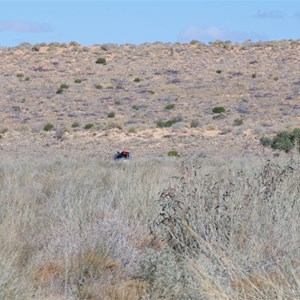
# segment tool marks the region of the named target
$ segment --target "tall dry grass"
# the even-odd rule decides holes
[[[0,171],[0,299],[298,299],[300,295],[300,251],[299,218],[300,214],[299,161],[292,161],[287,158],[267,161],[254,158],[247,160],[201,159],[177,160],[170,159],[135,161],[124,163],[106,163],[88,160],[75,161],[63,159],[36,160],[26,162],[19,160],[1,162]]]

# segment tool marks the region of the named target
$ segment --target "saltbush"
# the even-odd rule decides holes
[[[109,118],[114,118],[115,117],[115,113],[113,112],[109,112],[107,116]]]
[[[96,61],[97,64],[101,64],[106,65],[107,64],[106,59],[107,58],[98,58]]]
[[[170,157],[178,157],[179,155],[177,151],[173,150],[171,151],[170,151],[166,154]]]
[[[167,104],[165,107],[165,109],[170,110],[170,109],[174,109],[175,108],[175,104]]]
[[[275,136],[271,138],[267,137],[262,137],[260,140],[260,144],[264,146],[270,146],[272,149],[277,150],[285,151],[287,153],[294,149],[297,144],[298,151],[300,152],[300,128],[296,128],[291,131],[282,131],[276,134]]]
[[[224,107],[218,106],[220,107],[214,107],[212,110],[213,113],[221,113],[226,111]]]
[[[53,129],[54,127],[54,125],[50,123],[48,123],[44,126],[43,130],[45,131],[49,131]]]
[[[84,129],[88,129],[87,130],[92,128],[93,126],[94,128],[94,124],[90,123],[86,124],[84,127]]]

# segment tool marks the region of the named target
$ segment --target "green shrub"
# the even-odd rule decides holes
[[[15,75],[19,78],[25,77],[24,76],[24,74],[22,73],[18,73]]]
[[[268,137],[261,137],[260,140],[260,144],[264,146],[271,146],[272,142],[272,139]]]
[[[157,127],[162,128],[166,127],[170,127],[174,124],[182,120],[179,118],[174,118],[166,121],[163,121],[161,120],[157,122]]]
[[[92,128],[93,126],[94,128],[94,124],[90,123],[89,123],[85,125],[84,128],[84,129],[88,130]]]
[[[107,64],[106,59],[107,58],[98,58],[96,61],[97,64],[101,64],[106,65]]]
[[[260,139],[260,143],[264,146],[271,146],[272,149],[277,150],[285,151],[286,153],[290,152],[297,144],[298,151],[300,152],[300,128],[296,128],[291,131],[283,131],[276,134],[273,138],[263,137]]]
[[[134,79],[134,82],[140,82],[141,80],[141,79],[137,77],[137,78]]]
[[[58,94],[62,94],[62,93],[64,90],[69,88],[69,85],[68,85],[64,83],[63,85],[62,83],[56,93]]]
[[[115,113],[113,112],[109,112],[107,116],[109,118],[114,118],[115,117]]]
[[[173,150],[171,151],[170,151],[166,154],[170,157],[178,157],[179,155],[177,151]]]
[[[175,108],[175,104],[169,104],[165,106],[165,109],[170,110],[170,109],[174,109]]]
[[[48,123],[44,126],[43,130],[45,131],[49,131],[53,129],[54,129],[54,125],[50,123]]]
[[[76,79],[75,78],[74,83],[81,83],[83,81],[80,79]]]
[[[214,107],[212,110],[213,113],[221,113],[226,111],[225,108],[220,106],[221,107]]]
[[[95,87],[97,89],[102,89],[103,88],[101,84],[96,84]]]
[[[190,126],[190,127],[194,128],[199,126],[199,121],[194,119],[194,120],[191,121]]]
[[[233,123],[234,126],[239,126],[243,125],[243,119],[235,119]]]
[[[25,79],[25,81],[30,81],[30,77],[28,76],[26,76]]]
[[[279,77],[274,77],[274,79],[273,77],[274,81],[278,81],[279,79]]]
[[[271,146],[274,150],[282,150],[286,152],[288,152],[293,149],[295,145],[294,138],[292,134],[286,131],[282,131],[284,132],[277,133],[277,135],[273,138]]]
[[[257,77],[256,73],[254,73],[250,76],[253,78],[256,78]]]
[[[80,126],[79,122],[73,122],[71,126],[72,128],[76,128]]]
[[[70,86],[64,83],[60,85],[60,88],[63,89],[68,89],[69,87]]]
[[[221,70],[217,70],[216,72],[217,74],[221,74],[223,72]]]

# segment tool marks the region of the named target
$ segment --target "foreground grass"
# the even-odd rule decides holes
[[[239,160],[206,159],[185,161],[175,160],[153,160],[124,163],[102,163],[90,161],[70,161],[65,159],[27,162],[15,161],[0,164],[0,245],[0,299],[298,299],[300,295],[300,281],[299,218],[300,214],[299,161],[262,161],[254,158],[248,161]]]

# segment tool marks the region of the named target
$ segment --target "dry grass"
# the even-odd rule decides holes
[[[1,203],[0,224],[0,292],[0,299],[298,299],[300,294],[299,261],[299,234],[300,194],[298,182],[300,161],[282,160],[263,162],[256,158],[238,160],[204,159],[184,161],[174,159],[133,161],[129,163],[101,163],[94,161],[75,161],[64,159],[24,162],[20,160],[4,162],[0,164],[0,199]]]

